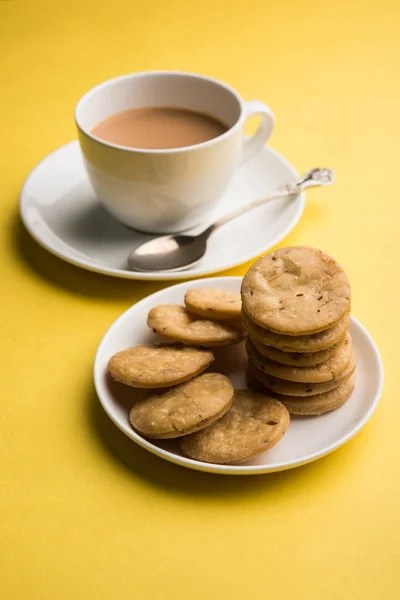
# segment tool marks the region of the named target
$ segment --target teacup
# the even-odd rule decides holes
[[[173,233],[188,229],[206,221],[239,166],[260,151],[272,133],[275,119],[270,108],[260,101],[244,102],[236,91],[229,86],[209,77],[189,73],[169,71],[157,71],[126,75],[105,82],[88,91],[78,103],[75,112],[80,144],[89,178],[98,198],[111,215],[129,227],[152,233]],[[91,131],[98,123],[122,111],[135,108],[155,106],[178,107],[212,116],[228,128],[226,132],[208,141],[187,147],[155,150],[119,146],[96,137]],[[245,120],[252,115],[261,115],[259,129],[248,140],[244,135]]]

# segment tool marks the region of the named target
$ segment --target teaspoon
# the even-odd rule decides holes
[[[217,220],[201,233],[196,235],[179,234],[162,236],[144,243],[131,252],[128,258],[129,268],[133,271],[149,272],[160,271],[166,272],[171,271],[180,271],[193,266],[203,257],[206,251],[208,238],[217,229],[228,222],[269,201],[295,195],[312,187],[327,186],[334,183],[334,173],[332,169],[322,168],[317,168],[306,172],[299,180],[284,185],[271,195],[255,201]]]

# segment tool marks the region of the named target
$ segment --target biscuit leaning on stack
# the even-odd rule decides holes
[[[286,247],[268,254],[255,263],[244,277],[241,290],[242,306],[242,322],[248,334],[247,344],[249,380],[260,389],[267,390],[285,404],[292,415],[318,415],[339,407],[349,398],[354,386],[355,356],[349,331],[351,293],[347,275],[339,264],[321,251],[310,247]]]
[[[240,319],[241,314],[240,309],[241,303],[240,294],[205,288],[188,290],[185,296],[185,306],[168,304],[156,306],[150,310],[147,321],[148,325],[154,332],[180,343],[210,348],[228,346],[240,342],[245,335]]]

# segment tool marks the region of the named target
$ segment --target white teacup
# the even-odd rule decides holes
[[[110,213],[127,226],[151,233],[171,233],[185,230],[207,220],[210,212],[224,191],[239,165],[261,150],[273,131],[274,117],[271,109],[259,101],[244,102],[231,87],[212,78],[183,72],[161,71],[127,75],[104,82],[86,93],[77,104],[75,116],[81,146],[88,175],[97,196]],[[126,147],[104,141],[90,133],[98,123],[122,111],[134,108],[155,106],[178,107],[210,115],[230,128],[218,137],[202,143],[182,148],[155,150]],[[244,139],[244,122],[250,115],[261,115],[261,123],[255,134],[249,139]]]

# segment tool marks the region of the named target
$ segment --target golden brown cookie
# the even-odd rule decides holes
[[[330,347],[339,341],[345,335],[350,323],[350,312],[346,313],[333,327],[322,332],[311,335],[296,336],[282,335],[271,332],[261,327],[252,321],[248,315],[242,309],[242,322],[245,329],[251,337],[255,339],[264,345],[274,347],[285,352],[317,352]]]
[[[277,333],[294,336],[298,335],[313,334],[333,327],[350,309],[350,285],[346,274],[343,269],[335,260],[316,248],[296,246],[278,249],[260,259],[252,266],[243,279],[241,292],[243,307],[252,320],[262,327]]]
[[[149,312],[147,323],[150,328],[157,333],[183,343],[195,346],[210,347],[225,346],[234,344],[240,341],[244,338],[244,332],[242,328],[238,323],[236,326],[228,323],[223,323],[202,319],[195,315],[190,314],[184,307],[176,305],[162,305],[154,308]]]
[[[269,359],[281,364],[299,367],[308,367],[315,366],[325,361],[337,351],[338,351],[343,344],[345,338],[344,336],[341,340],[329,348],[320,351],[307,353],[293,352],[285,352],[273,347],[263,345],[255,339],[251,338],[253,344],[260,354]]]
[[[291,415],[300,415],[307,416],[319,415],[336,409],[343,405],[349,398],[354,388],[355,382],[355,373],[353,373],[346,381],[334,389],[330,391],[305,398],[304,397],[286,396],[275,394],[273,395],[283,403],[284,403]]]
[[[266,390],[271,391],[275,394],[306,397],[326,392],[336,388],[353,374],[356,364],[354,350],[349,364],[343,372],[337,377],[329,381],[321,383],[308,383],[288,381],[274,377],[260,370],[253,364],[249,357],[248,369],[250,376],[254,378],[263,385]]]
[[[241,462],[269,449],[280,440],[287,430],[290,419],[288,411],[282,403],[268,396],[243,390],[236,390],[231,409],[220,419],[208,428],[181,439],[181,451],[187,456],[197,460],[211,463],[226,464]]]
[[[178,344],[155,344],[153,345],[139,345],[119,352],[110,358],[107,368],[113,379],[121,383],[138,388],[161,388],[175,385],[187,381],[196,376],[206,369],[215,358],[211,351],[188,347]]]
[[[199,430],[209,425],[221,417],[231,407],[234,394],[233,385],[226,376],[216,373],[208,373],[199,376],[188,382],[179,385],[162,392],[152,394],[136,402],[130,412],[130,421],[133,427],[145,437],[162,439],[179,437]]]
[[[241,316],[241,300],[240,293],[236,293],[210,288],[199,288],[187,290],[185,297],[185,304],[187,309],[192,313],[207,319],[221,321],[233,321],[240,320]]]
[[[325,361],[315,366],[307,367],[297,367],[281,364],[271,360],[262,355],[256,348],[249,338],[247,337],[246,348],[249,358],[254,366],[258,369],[273,377],[288,381],[307,383],[321,383],[330,381],[335,378],[339,377],[348,365],[351,359],[352,351],[352,343],[350,334],[347,333],[344,343],[339,350]]]

